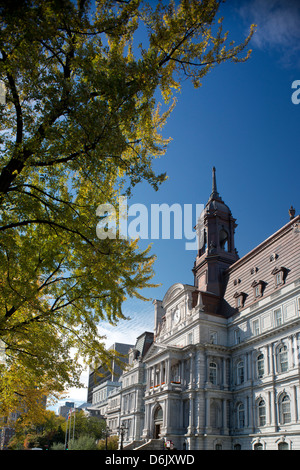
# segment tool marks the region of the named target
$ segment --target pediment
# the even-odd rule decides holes
[[[150,357],[154,357],[159,353],[166,349],[170,348],[170,346],[154,342],[153,342],[143,359],[143,361],[147,361],[148,360],[152,358]]]
[[[169,288],[164,297],[162,303],[163,308],[166,309],[167,305],[173,300],[178,297],[181,293],[183,293],[185,288],[183,284],[181,283],[177,283],[175,284],[174,284]]]

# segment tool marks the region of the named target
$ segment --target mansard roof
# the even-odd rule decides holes
[[[224,294],[222,306],[222,314],[226,316],[230,316],[238,312],[234,296],[238,292],[243,292],[245,296],[245,300],[240,310],[248,307],[258,301],[254,294],[253,288],[258,284],[263,284],[263,290],[260,297],[265,297],[275,292],[285,284],[289,284],[296,281],[300,278],[300,216],[297,216],[251,251],[231,265],[226,271],[224,277]],[[283,272],[282,283],[277,286],[276,283],[275,274],[280,271]]]

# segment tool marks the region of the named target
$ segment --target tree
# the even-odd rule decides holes
[[[97,445],[94,438],[90,436],[83,435],[78,438],[70,443],[68,450],[97,450]]]
[[[89,436],[93,438],[94,442],[99,439],[103,438],[105,434],[106,424],[105,420],[94,416],[86,416],[83,410],[75,411],[75,421],[74,418],[74,414],[68,419],[72,419],[70,424],[68,420],[63,423],[62,429],[65,434],[68,426],[68,432],[71,432],[71,436],[73,437],[73,425],[74,427],[74,438],[78,438],[81,436]]]
[[[153,7],[142,1],[100,0],[96,3],[85,0],[24,0],[20,2],[1,2],[0,78],[6,89],[6,102],[1,104],[0,223],[0,338],[6,346],[6,364],[1,364],[0,391],[5,400],[1,400],[0,413],[6,414],[16,406],[16,399],[25,398],[30,388],[34,397],[36,393],[61,392],[65,386],[78,386],[79,372],[77,357],[81,354],[88,364],[96,355],[102,363],[109,364],[115,352],[105,350],[103,340],[98,334],[97,326],[104,318],[115,324],[123,317],[122,304],[127,297],[141,296],[139,290],[152,285],[154,256],[148,250],[140,251],[137,242],[120,237],[99,239],[96,235],[98,205],[109,203],[118,209],[118,196],[129,194],[137,183],[145,180],[156,190],[166,178],[165,174],[156,175],[152,167],[152,159],[164,155],[169,140],[163,138],[160,132],[175,104],[175,95],[183,78],[189,77],[197,88],[212,67],[227,61],[246,61],[250,52],[246,50],[254,28],[241,44],[228,43],[228,33],[223,33],[219,12],[221,0],[182,0],[177,6],[174,1],[156,3]],[[40,401],[33,398],[27,406],[33,408]],[[109,214],[103,214],[102,223],[109,223]],[[159,91],[165,107],[157,103]],[[77,350],[75,357],[71,355],[72,348]]]
[[[15,450],[22,449],[26,449],[34,447],[45,448],[49,448],[53,442],[62,442],[64,447],[65,438],[65,434],[62,429],[65,421],[61,416],[56,416],[54,412],[47,410],[42,419],[29,422],[27,420],[23,421],[23,416],[21,415],[16,427],[14,436],[9,443],[9,448]]]
[[[105,439],[100,440],[97,445],[97,449],[100,450],[118,450],[119,444],[119,437],[116,435],[112,435],[114,436],[108,436],[107,440]]]

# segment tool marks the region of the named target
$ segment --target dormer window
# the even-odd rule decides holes
[[[253,289],[254,297],[255,299],[261,297],[262,297],[263,293],[264,286],[264,282],[260,280],[258,281],[254,281],[251,285],[251,286]]]
[[[284,267],[277,267],[273,269],[271,273],[272,274],[274,275],[275,285],[276,288],[282,286],[285,282],[286,275],[287,273],[287,269]]]
[[[246,294],[243,292],[236,292],[234,295],[235,300],[236,304],[236,308],[238,309],[244,307],[245,300],[246,298]]]

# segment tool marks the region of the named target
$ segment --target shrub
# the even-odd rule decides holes
[[[110,450],[116,450],[118,449],[118,445],[119,437],[117,436],[111,436],[107,438],[107,449]],[[105,450],[106,448],[106,440],[104,439],[103,439],[99,441],[97,446],[98,450]]]
[[[71,440],[68,447],[69,450],[97,450],[97,445],[94,438],[86,435],[83,435],[73,441]]]

